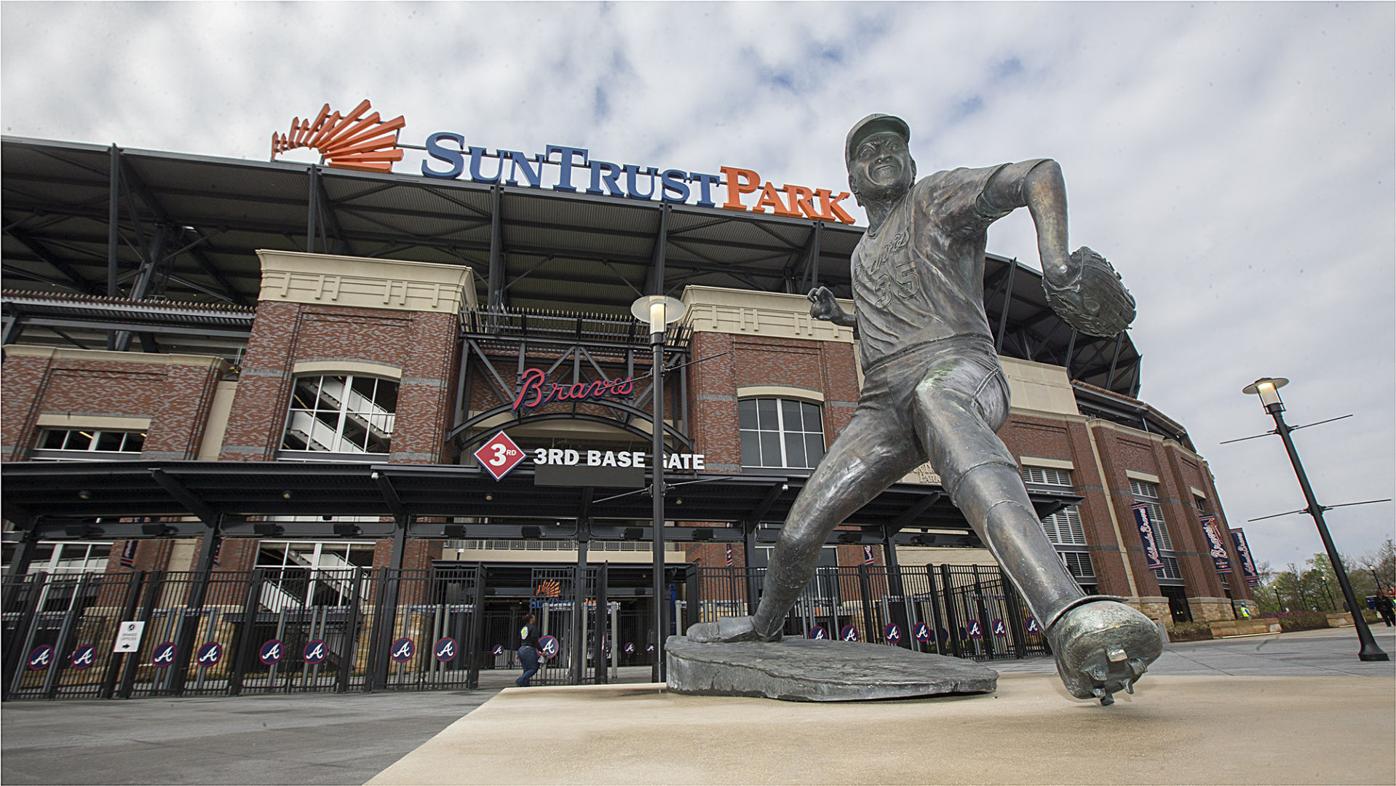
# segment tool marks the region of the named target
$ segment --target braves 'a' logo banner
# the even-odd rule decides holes
[[[297,148],[310,148],[322,154],[330,167],[390,173],[394,162],[402,160],[405,152],[397,146],[399,134],[405,123],[403,115],[385,122],[375,110],[369,115],[370,101],[365,99],[346,114],[331,110],[326,102],[313,120],[294,117],[287,132],[272,135],[271,158]]]

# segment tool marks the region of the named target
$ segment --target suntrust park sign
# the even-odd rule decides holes
[[[438,131],[427,136],[421,174],[429,178],[462,179],[484,184],[499,184],[675,204],[684,204],[851,224],[856,222],[843,205],[851,193],[764,181],[754,169],[721,165],[716,173],[678,168],[614,162],[592,157],[588,147],[547,144],[541,153],[467,145],[465,135],[452,131]],[[272,158],[299,147],[317,150],[331,167],[387,172],[404,156],[399,136],[406,123],[402,116],[384,122],[366,99],[344,115],[325,104],[313,119],[293,118],[287,132],[272,135]]]
[[[840,205],[850,193],[763,181],[757,171],[733,166],[719,166],[719,174],[607,161],[592,157],[588,148],[548,144],[543,152],[529,155],[522,151],[468,146],[462,133],[439,131],[427,137],[426,150],[429,159],[421,163],[423,176],[450,179],[465,178],[475,182],[537,188],[549,187],[554,190],[671,203],[690,203],[702,206],[854,224],[856,220]]]

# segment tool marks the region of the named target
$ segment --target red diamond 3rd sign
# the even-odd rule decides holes
[[[497,480],[501,479],[520,463],[524,460],[524,452],[504,431],[500,432],[476,450],[473,454],[484,468]]]

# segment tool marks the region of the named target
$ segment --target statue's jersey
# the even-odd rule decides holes
[[[1007,165],[973,169],[963,168],[932,174],[917,182],[894,208],[875,233],[866,232],[851,255],[852,283],[864,368],[903,348],[957,336],[991,336],[983,304],[984,258],[987,226],[1012,210],[996,207],[985,192],[991,178]]]

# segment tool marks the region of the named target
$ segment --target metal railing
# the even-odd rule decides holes
[[[481,669],[513,668],[519,616],[526,603],[555,640],[556,650],[535,684],[601,683],[617,679],[620,667],[649,664],[653,599],[636,586],[612,587],[608,566],[534,568],[528,592],[491,589],[489,567],[439,565],[427,570],[270,568],[202,573],[157,571],[72,574],[34,573],[3,585],[3,698],[14,699],[78,697],[95,698],[477,688]],[[1045,638],[1015,590],[996,567],[948,566],[884,567],[820,567],[785,620],[785,635],[873,642],[985,661],[1047,652]],[[696,622],[751,613],[758,598],[765,568],[691,568],[666,591],[675,633]],[[142,626],[129,651],[114,651],[123,622]]]

